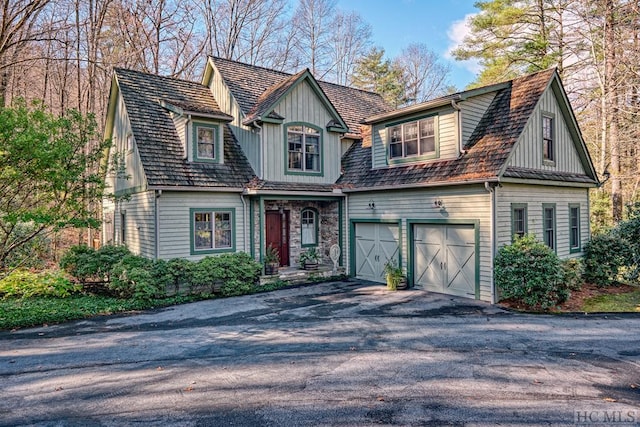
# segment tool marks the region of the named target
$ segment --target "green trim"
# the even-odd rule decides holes
[[[255,259],[255,243],[254,241],[255,237],[254,214],[255,216],[254,207],[254,200],[249,198],[249,215],[250,219],[249,226],[250,227],[249,231],[250,237],[249,235],[250,241],[250,254],[253,259]]]
[[[545,238],[546,240],[545,217],[545,209],[552,208],[553,210],[553,241],[554,239],[553,246],[553,251],[557,253],[557,231],[558,233],[556,203],[542,203],[542,240],[546,245]]]
[[[339,222],[338,226],[339,242],[340,249],[339,265],[342,266],[344,265],[344,245],[343,247],[344,241],[344,224],[343,226],[344,220],[344,199],[338,200],[338,210]]]
[[[581,241],[581,228],[580,207],[580,203],[569,203],[568,207],[569,213],[568,220],[569,218],[568,230],[569,228],[569,245],[570,253],[575,253],[582,252]],[[571,232],[572,228],[571,221],[571,209],[577,209],[577,246],[571,246]]]
[[[341,196],[300,196],[278,195],[258,195],[265,200],[282,200],[305,201],[335,201],[345,198]]]
[[[275,124],[280,124],[284,123],[284,119],[279,119],[266,117],[262,117],[261,116],[260,121],[264,123]]]
[[[349,265],[349,275],[355,278],[355,227],[357,223],[377,223],[398,224],[398,265],[402,267],[402,249],[403,245],[402,240],[402,219],[373,219],[369,218],[365,219],[359,219],[350,219],[349,232]]]
[[[192,131],[192,144],[193,162],[220,163],[220,161],[222,154],[221,146],[223,145],[223,141],[221,141],[219,130],[219,126],[215,124],[198,121],[191,121]],[[209,128],[214,130],[214,158],[202,158],[198,157],[197,132],[198,128]]]
[[[265,214],[264,199],[261,197],[258,198],[259,204],[259,248],[260,256],[259,260],[262,264],[264,260],[264,241],[265,237],[264,224],[264,216]]]
[[[324,176],[324,152],[323,129],[313,124],[306,122],[301,122],[290,122],[283,126],[284,152],[284,175],[323,176]],[[320,171],[314,171],[300,170],[294,169],[290,170],[288,166],[289,162],[288,135],[288,128],[292,126],[303,126],[313,128],[319,132],[319,163]],[[305,159],[304,156],[304,149],[305,143],[303,140],[302,165],[304,166]]]
[[[415,286],[414,279],[414,256],[415,254],[413,240],[414,242],[414,225],[424,224],[439,225],[471,225],[474,227],[475,241],[475,299],[480,299],[480,224],[479,220],[449,219],[407,219],[408,250],[407,271],[408,282],[412,288]]]
[[[528,207],[527,203],[511,203],[511,242],[513,243],[515,240],[516,231],[515,233],[514,209],[524,209],[524,234],[526,235],[528,232]]]
[[[190,255],[214,254],[230,252],[236,252],[236,212],[235,208],[190,208],[189,211],[190,233]],[[194,227],[194,213],[214,213],[216,212],[227,212],[231,213],[231,238],[232,244],[230,248],[208,249],[199,250],[195,248],[194,238],[195,240]],[[215,229],[212,237],[215,243]]]
[[[301,246],[302,248],[313,247],[317,247],[319,243],[319,227],[320,217],[319,212],[316,208],[312,207],[306,207],[301,209],[300,214],[300,226]],[[315,243],[311,244],[302,244],[302,227],[303,213],[306,211],[312,211],[314,214],[315,236]]]
[[[385,157],[387,165],[391,165],[411,163],[421,162],[427,160],[440,159],[439,123],[439,113],[434,113],[426,115],[420,116],[395,122],[385,125],[385,142],[386,152]],[[390,151],[391,149],[389,139],[388,128],[390,127],[408,123],[416,122],[430,117],[434,117],[434,128],[435,150],[434,154],[428,154],[391,158]],[[403,147],[404,145],[404,138],[403,140]]]
[[[327,131],[332,132],[343,133],[347,133],[349,129],[347,128],[340,127],[336,126],[330,126],[326,128]]]

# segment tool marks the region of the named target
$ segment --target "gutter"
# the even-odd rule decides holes
[[[483,179],[463,181],[451,182],[424,183],[420,184],[391,185],[362,188],[355,188],[351,189],[347,188],[342,188],[342,192],[349,193],[379,191],[416,188],[435,187],[440,187],[464,185],[475,184],[483,184],[487,182],[498,183],[499,181],[497,177],[492,179]]]
[[[491,226],[492,230],[491,235],[491,251],[492,255],[491,260],[492,267],[491,270],[492,272],[491,277],[492,303],[493,304],[497,303],[497,290],[495,286],[494,273],[493,275],[494,265],[494,261],[497,254],[497,231],[496,204],[497,206],[496,197],[496,188],[499,183],[500,182],[496,182],[495,185],[491,186],[490,182],[486,181],[484,184],[485,190],[491,194]]]
[[[245,189],[241,187],[207,187],[185,186],[149,186],[148,188],[149,190],[172,191],[181,191],[204,192],[235,192],[242,193]]]
[[[155,239],[155,260],[159,260],[159,230],[160,226],[159,221],[159,211],[158,200],[162,194],[162,190],[155,190],[154,205],[154,216],[155,230],[154,235]]]
[[[463,146],[462,130],[462,126],[461,109],[457,103],[455,99],[451,99],[451,104],[452,108],[456,111],[457,122],[458,152],[458,159],[462,157],[462,155],[466,154],[466,151]]]
[[[265,190],[245,189],[242,195],[248,195],[252,196],[259,195],[280,196],[284,198],[295,196],[308,196],[330,198],[343,197],[347,196],[343,192],[339,192],[335,191],[331,192],[305,191],[293,191],[271,190]]]

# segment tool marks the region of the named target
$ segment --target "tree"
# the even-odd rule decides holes
[[[406,102],[405,87],[403,79],[403,71],[389,60],[384,58],[384,49],[372,48],[368,54],[364,56],[357,62],[352,78],[352,83],[354,87],[378,93],[392,106],[397,107]]]
[[[297,52],[303,64],[307,64],[312,74],[318,79],[322,79],[330,67],[329,59],[330,55],[329,47],[330,45],[329,41],[332,33],[331,18],[335,9],[335,0],[299,0],[298,6],[294,12],[292,19],[292,25],[295,29],[295,36]]]
[[[447,80],[450,70],[448,66],[439,63],[437,55],[433,52],[429,50],[425,44],[418,43],[416,44],[411,44],[401,51],[400,56],[396,58],[395,63],[397,67],[403,70],[404,80],[406,84],[406,97],[408,103],[419,103],[446,94],[448,89]]]
[[[96,124],[92,115],[84,116],[71,109],[63,116],[57,117],[48,112],[41,102],[28,106],[23,100],[16,100],[12,107],[0,109],[0,272],[6,268],[6,260],[14,252],[38,237],[68,227],[97,227],[100,223],[88,207],[101,200],[105,193],[104,170],[94,166],[99,164],[108,143],[103,142],[93,145],[88,142],[96,138]]]
[[[347,85],[351,83],[350,79],[355,68],[357,60],[367,51],[371,43],[371,28],[362,18],[358,13],[352,12],[347,13],[340,11],[335,15],[331,25],[332,31],[329,39],[330,47],[330,58],[331,66],[326,77],[330,80],[338,84]]]

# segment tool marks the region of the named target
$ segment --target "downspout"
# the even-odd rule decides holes
[[[462,130],[461,109],[454,98],[451,101],[451,106],[456,110],[457,122],[458,150],[458,159],[467,152],[464,150],[462,136]]]
[[[162,194],[162,190],[156,190],[154,200],[154,216],[155,230],[154,234],[155,240],[155,260],[159,260],[159,211],[158,200]]]
[[[248,235],[247,224],[247,206],[244,194],[241,194],[241,201],[243,205],[243,231],[244,249],[245,253],[249,253],[247,244],[248,240],[247,233]]]
[[[497,252],[497,235],[496,228],[497,224],[496,213],[496,186],[492,187],[488,181],[484,183],[485,189],[487,191],[491,194],[491,218],[492,223],[491,228],[492,228],[491,245],[491,251],[492,255],[491,259],[492,267],[491,281],[492,297],[492,302],[494,305],[497,301],[497,290],[495,287],[494,275],[493,272],[494,262]]]
[[[262,130],[263,130],[262,126],[258,125],[257,121],[253,121],[252,124],[254,126],[259,130],[260,146],[260,169],[259,178],[262,179],[264,178],[265,160],[265,150]]]

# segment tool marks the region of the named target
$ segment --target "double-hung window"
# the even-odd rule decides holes
[[[553,162],[555,159],[554,126],[554,120],[552,116],[542,115],[542,128],[543,150],[543,160]]]
[[[318,215],[315,210],[308,208],[301,211],[301,246],[312,246],[317,245]]]
[[[578,204],[569,204],[569,233],[570,252],[578,252],[581,250],[580,245],[580,208]]]
[[[192,254],[223,250],[233,250],[234,246],[233,237],[233,221],[234,213],[232,209],[228,210],[209,210],[191,209],[192,233]]]
[[[193,126],[194,150],[194,160],[199,161],[212,162],[210,161],[218,162],[217,155],[217,126],[199,123],[194,123]]]
[[[555,251],[556,248],[556,222],[555,205],[549,204],[543,204],[543,239],[545,244]]]
[[[287,129],[287,170],[291,172],[298,172],[321,173],[321,132],[319,129],[305,125],[289,125]]]
[[[436,156],[436,150],[435,115],[418,120],[391,126],[388,129],[389,156],[390,160],[406,158],[430,156]]]
[[[514,239],[522,237],[527,233],[527,204],[517,204],[515,203],[511,205],[512,210],[511,214],[512,220],[512,238]]]

